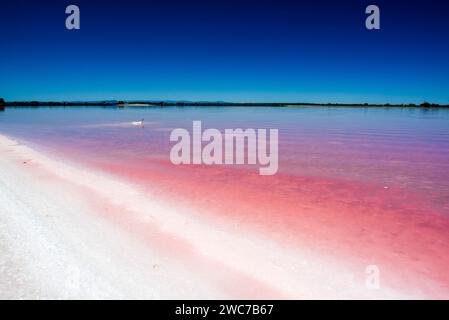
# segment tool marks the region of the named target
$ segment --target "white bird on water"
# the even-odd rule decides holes
[[[140,120],[142,121],[136,121],[132,122],[132,125],[135,126],[139,126],[143,127],[144,125],[144,119]]]

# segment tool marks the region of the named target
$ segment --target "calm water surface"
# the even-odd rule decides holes
[[[127,180],[174,204],[192,208],[194,213],[237,231],[248,230],[293,248],[308,248],[328,256],[336,256],[340,262],[349,263],[363,275],[366,265],[382,265],[382,278],[397,287],[411,286],[410,290],[428,288],[437,297],[447,297],[449,293],[449,184],[449,110],[303,107],[281,108],[257,107],[245,108],[239,107],[127,108],[123,109],[90,107],[85,108],[9,108],[0,113],[0,132],[36,148]],[[174,166],[169,159],[170,144],[169,137],[172,128],[192,128],[192,120],[202,120],[203,128],[273,128],[279,130],[279,172],[273,176],[258,176],[258,168],[233,166]],[[132,126],[130,122],[142,119],[146,120],[144,128]]]
[[[154,158],[169,162],[169,136],[171,129],[181,127],[191,130],[193,120],[201,120],[204,128],[275,128],[279,130],[279,172],[306,176],[335,178],[411,188],[424,193],[441,203],[449,202],[449,110],[439,110],[368,108],[339,108],[315,107],[281,108],[257,107],[248,108],[236,107],[130,108],[124,109],[93,107],[81,108],[12,108],[0,113],[0,132],[27,141],[56,152],[68,152],[87,161],[101,160],[114,163],[127,162],[139,163]],[[143,119],[147,122],[144,128],[130,126],[129,122]]]

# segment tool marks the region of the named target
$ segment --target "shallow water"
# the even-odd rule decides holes
[[[190,107],[140,108],[71,108],[12,108],[0,114],[0,132],[35,143],[54,150],[75,150],[78,156],[83,155],[91,160],[95,158],[116,162],[143,161],[156,158],[168,164],[170,147],[169,136],[172,128],[186,128],[191,132],[193,120],[201,120],[204,128],[273,128],[279,130],[279,172],[313,177],[336,178],[362,182],[373,182],[387,186],[393,185],[411,188],[435,198],[436,203],[449,200],[449,110],[426,110],[416,109],[299,107],[295,108]],[[131,126],[130,122],[144,118],[145,128]]]
[[[422,289],[431,281],[441,291],[431,289],[437,297],[445,297],[449,289],[449,276],[445,274],[449,264],[447,253],[449,243],[449,110],[430,110],[398,108],[356,108],[300,107],[284,108],[254,107],[190,107],[112,108],[12,108],[0,113],[0,132],[38,148],[126,179],[169,201],[192,208],[198,215],[239,230],[248,230],[293,248],[306,245],[323,254],[334,256],[359,268],[373,263],[382,266],[385,276],[393,286],[409,286]],[[279,130],[279,172],[273,176],[259,176],[256,167],[240,166],[174,166],[169,159],[170,145],[169,136],[172,128],[186,128],[191,131],[193,120],[202,120],[203,128],[271,128]],[[143,129],[129,124],[142,118],[146,120]]]

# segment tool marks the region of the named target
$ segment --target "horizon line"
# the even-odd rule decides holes
[[[105,100],[69,100],[65,101],[37,100],[15,101],[6,101],[0,97],[0,105],[7,107],[10,106],[93,106],[97,105],[102,106],[131,106],[135,105],[148,106],[363,106],[406,107],[449,107],[449,104],[442,104],[425,102],[421,103],[365,103],[350,103],[330,102],[326,103],[306,102],[230,102],[219,100],[203,100],[199,101],[189,100],[148,100],[142,99],[134,100],[130,99],[122,100],[113,99]]]

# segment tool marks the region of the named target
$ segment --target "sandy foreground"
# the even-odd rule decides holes
[[[334,259],[318,255],[312,248],[286,248],[261,236],[243,231],[239,233],[205,219],[201,220],[186,208],[179,207],[174,203],[164,203],[136,186],[101,172],[97,172],[39,152],[0,134],[0,299],[78,299],[216,299],[269,298],[301,299],[316,298],[361,298],[426,298],[420,295],[411,296],[404,290],[394,290],[384,284],[377,290],[367,288],[362,270],[354,270]]]

